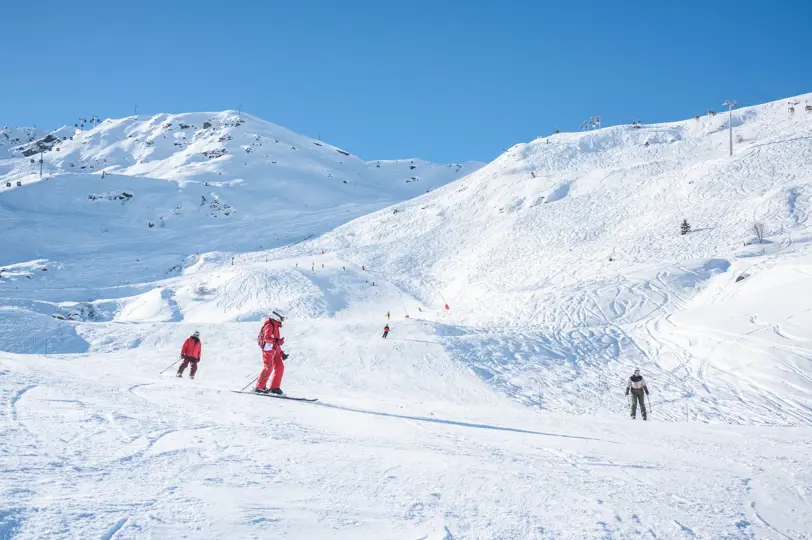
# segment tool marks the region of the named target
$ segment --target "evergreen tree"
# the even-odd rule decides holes
[[[680,231],[682,235],[686,235],[687,233],[691,232],[691,227],[687,220],[688,219],[684,219],[680,227]]]

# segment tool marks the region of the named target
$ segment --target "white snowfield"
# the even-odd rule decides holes
[[[812,115],[799,106],[791,116],[784,101],[733,111],[735,155],[727,156],[727,114],[657,125],[611,127],[586,133],[561,134],[515,146],[491,164],[446,167],[415,161],[366,162],[254,118],[234,113],[177,115],[111,120],[69,137],[44,154],[45,180],[19,147],[0,147],[0,389],[0,538],[290,538],[294,539],[768,538],[812,539],[812,223],[807,222],[812,184]],[[282,387],[291,396],[320,398],[308,404],[231,392],[251,385],[261,368],[256,332],[272,307],[288,313],[282,332],[289,357]],[[651,391],[648,422],[630,419],[624,388],[634,367],[640,367]],[[192,331],[199,329],[204,347],[197,377],[178,379],[171,363]],[[754,220],[764,225],[763,241],[752,231]],[[683,218],[693,231],[680,235]]]

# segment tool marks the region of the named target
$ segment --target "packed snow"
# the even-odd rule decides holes
[[[4,403],[0,425],[0,538],[428,538],[812,538],[812,253],[808,217],[812,181],[812,112],[789,114],[783,101],[733,111],[735,153],[728,157],[727,114],[666,124],[610,127],[582,133],[562,133],[515,146],[490,164],[437,165],[415,160],[367,162],[328,144],[235,112],[105,120],[87,130],[62,128],[51,150],[41,150],[46,133],[7,129],[20,144],[0,148],[0,398]],[[232,392],[251,387],[262,366],[255,336],[273,307],[285,311],[286,369],[282,387],[291,396],[319,398],[312,404]],[[651,391],[648,422],[629,419],[625,379],[639,366]],[[174,377],[181,344],[195,329],[201,332],[202,358],[196,380]]]

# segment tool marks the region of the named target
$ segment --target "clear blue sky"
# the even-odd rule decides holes
[[[233,1],[143,0],[134,1],[42,0],[37,2],[7,1],[0,6],[0,125],[33,125],[47,129],[74,122],[80,116],[122,117],[130,115],[137,104],[139,114],[234,109],[239,108],[298,132],[342,146],[365,159],[420,157],[437,161],[491,160],[505,147],[550,133],[555,127],[573,131],[591,114],[602,114],[605,125],[628,122],[638,117],[647,122],[685,119],[732,98],[748,105],[812,91],[812,0],[687,0],[673,1],[411,0],[407,2],[336,0]]]

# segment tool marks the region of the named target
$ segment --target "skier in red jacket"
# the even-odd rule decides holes
[[[202,349],[202,345],[199,338],[200,334],[196,330],[184,343],[181,352],[181,357],[183,361],[177,373],[177,377],[182,377],[185,369],[191,363],[190,374],[190,378],[193,379],[197,371],[198,362],[200,361]]]
[[[272,393],[282,396],[281,383],[284,372],[284,365],[283,360],[289,356],[283,352],[281,348],[285,339],[280,337],[279,331],[285,318],[279,310],[274,310],[270,316],[265,322],[258,336],[258,344],[262,350],[264,367],[258,379],[255,393]],[[272,372],[273,376],[270,385],[270,391],[265,387]]]

